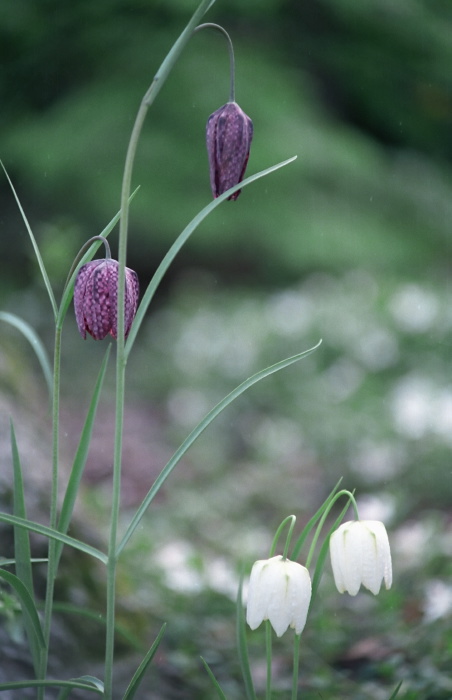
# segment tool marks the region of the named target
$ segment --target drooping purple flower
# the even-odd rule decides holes
[[[119,265],[117,261],[107,257],[106,259],[90,261],[81,267],[77,276],[74,288],[74,305],[77,324],[81,335],[85,340],[87,331],[95,340],[103,339],[109,332],[115,340],[117,336],[117,300]],[[125,272],[125,337],[127,337],[137,310],[139,291],[138,277],[134,271],[126,267]]]
[[[215,199],[231,187],[242,181],[248,161],[253,133],[253,124],[251,120],[235,102],[228,102],[212,114],[207,121],[206,132],[206,139],[209,162],[211,189]],[[240,193],[239,189],[227,199],[236,200]]]

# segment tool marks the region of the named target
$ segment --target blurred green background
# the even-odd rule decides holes
[[[119,589],[124,601],[124,622],[139,634],[144,609],[152,620],[177,618],[165,652],[195,698],[208,698],[192,655],[209,652],[233,699],[242,697],[238,677],[227,676],[234,645],[232,601],[240,563],[266,556],[273,532],[282,518],[294,511],[304,523],[342,475],[346,488],[357,488],[363,517],[384,519],[391,531],[395,574],[394,590],[375,599],[345,600],[334,593],[329,574],[322,595],[323,611],[315,612],[307,636],[307,697],[388,698],[397,680],[406,679],[403,698],[450,699],[447,664],[450,657],[452,494],[452,289],[451,285],[452,155],[452,5],[451,0],[315,0],[219,0],[205,19],[224,25],[233,39],[236,55],[236,99],[255,124],[248,175],[296,154],[298,161],[245,189],[236,202],[223,203],[196,231],[166,278],[130,361],[129,434],[125,455],[125,521],[173,450],[208,409],[251,373],[324,340],[320,349],[303,362],[254,388],[216,422],[189,453],[181,471],[172,477],[132,547]],[[196,4],[187,0],[83,0],[70,4],[47,0],[3,2],[0,26],[0,156],[14,184],[36,236],[56,290],[61,289],[75,253],[86,239],[100,232],[119,207],[122,168],[130,132],[141,97]],[[222,37],[208,30],[193,37],[147,118],[133,176],[140,190],[131,207],[129,265],[138,271],[143,290],[170,243],[211,197],[204,139],[206,118],[228,98],[228,55]],[[28,236],[5,178],[0,179],[1,306],[33,323],[51,348],[51,318]],[[63,397],[66,425],[61,447],[70,455],[104,345],[81,341],[69,317],[65,332]],[[100,532],[109,498],[109,394],[89,465],[85,506]],[[39,400],[33,357],[14,332],[2,327],[2,392]],[[280,648],[282,693],[290,645]]]

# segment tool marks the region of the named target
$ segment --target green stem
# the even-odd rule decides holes
[[[53,387],[52,426],[52,473],[49,526],[56,530],[57,522],[58,484],[59,458],[59,416],[61,361],[61,350],[62,328],[57,327],[55,333],[54,356]],[[54,584],[56,576],[56,540],[50,539],[48,547],[47,584],[44,611],[44,625],[43,630],[45,642],[45,650],[41,659],[40,680],[44,680],[47,670],[50,637],[53,606]],[[46,687],[42,686],[38,690],[38,699],[43,700]]]
[[[230,64],[230,81],[229,102],[235,102],[235,64],[234,51],[232,41],[227,31],[220,25],[213,23],[204,23],[195,28],[194,32],[196,32],[206,28],[214,29],[218,31],[223,34],[226,39],[228,44],[228,48]]]
[[[301,635],[294,635],[294,641],[293,664],[292,691],[291,700],[297,700],[298,696],[298,690],[299,668],[299,656]]]
[[[113,471],[111,516],[108,554],[107,575],[106,628],[104,698],[111,700],[113,689],[114,637],[115,619],[116,568],[118,556],[117,545],[117,536],[120,499],[124,405],[125,385],[125,372],[127,360],[124,335],[125,287],[125,273],[127,248],[129,205],[134,160],[141,132],[147,112],[165,81],[183,49],[191,37],[196,25],[215,0],[202,0],[187,26],[178,39],[161,65],[142,101],[137,115],[130,139],[125,162],[122,185],[118,254],[119,271],[118,280],[117,337],[115,432]]]
[[[268,619],[265,624],[266,653],[266,700],[271,700],[272,690],[272,646],[271,625]]]

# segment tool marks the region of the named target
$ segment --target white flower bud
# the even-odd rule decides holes
[[[384,523],[377,521],[351,521],[342,524],[330,537],[330,554],[335,583],[340,594],[346,591],[352,596],[356,595],[360,588],[361,584],[375,595],[379,593],[383,579],[387,590],[392,586],[392,566],[389,542]]]
[[[281,556],[276,556],[266,560],[259,560],[254,563],[251,573],[249,585],[246,620],[251,629],[255,629],[265,620],[269,620],[278,637],[282,636],[289,626],[295,629],[296,634],[300,634],[304,628],[311,597],[311,580],[308,570],[303,566],[295,562],[285,559]]]

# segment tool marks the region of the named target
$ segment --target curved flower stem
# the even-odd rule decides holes
[[[275,553],[278,540],[286,523],[290,522],[289,530],[287,535],[283,553],[283,558],[286,559],[287,558],[289,546],[296,520],[296,515],[288,515],[282,522],[278,528],[273,539],[271,548],[269,556],[272,557]]]
[[[124,336],[125,320],[125,274],[127,247],[129,208],[133,166],[140,135],[147,112],[157,95],[182,51],[191,37],[196,25],[215,0],[202,0],[195,13],[161,65],[141,102],[129,142],[124,169],[121,196],[121,211],[119,235],[118,256],[119,269],[118,280],[117,332],[116,395],[114,453],[113,470],[112,498],[107,570],[106,632],[104,696],[106,700],[111,700],[113,692],[114,633],[115,621],[116,570],[118,556],[117,545],[117,536],[120,499],[124,406],[126,357]]]
[[[207,28],[215,29],[223,34],[226,39],[228,43],[228,47],[230,63],[230,81],[229,102],[235,102],[235,64],[234,51],[232,41],[227,31],[220,25],[213,23],[203,23],[195,28],[194,32]]]
[[[98,240],[104,243],[106,253],[105,257],[109,259],[111,258],[111,252],[109,244],[107,240],[103,235],[97,235],[92,237],[87,241],[86,241],[77,254],[72,264],[66,280],[65,284],[63,288],[63,295],[76,268],[84,253],[93,242]]]

